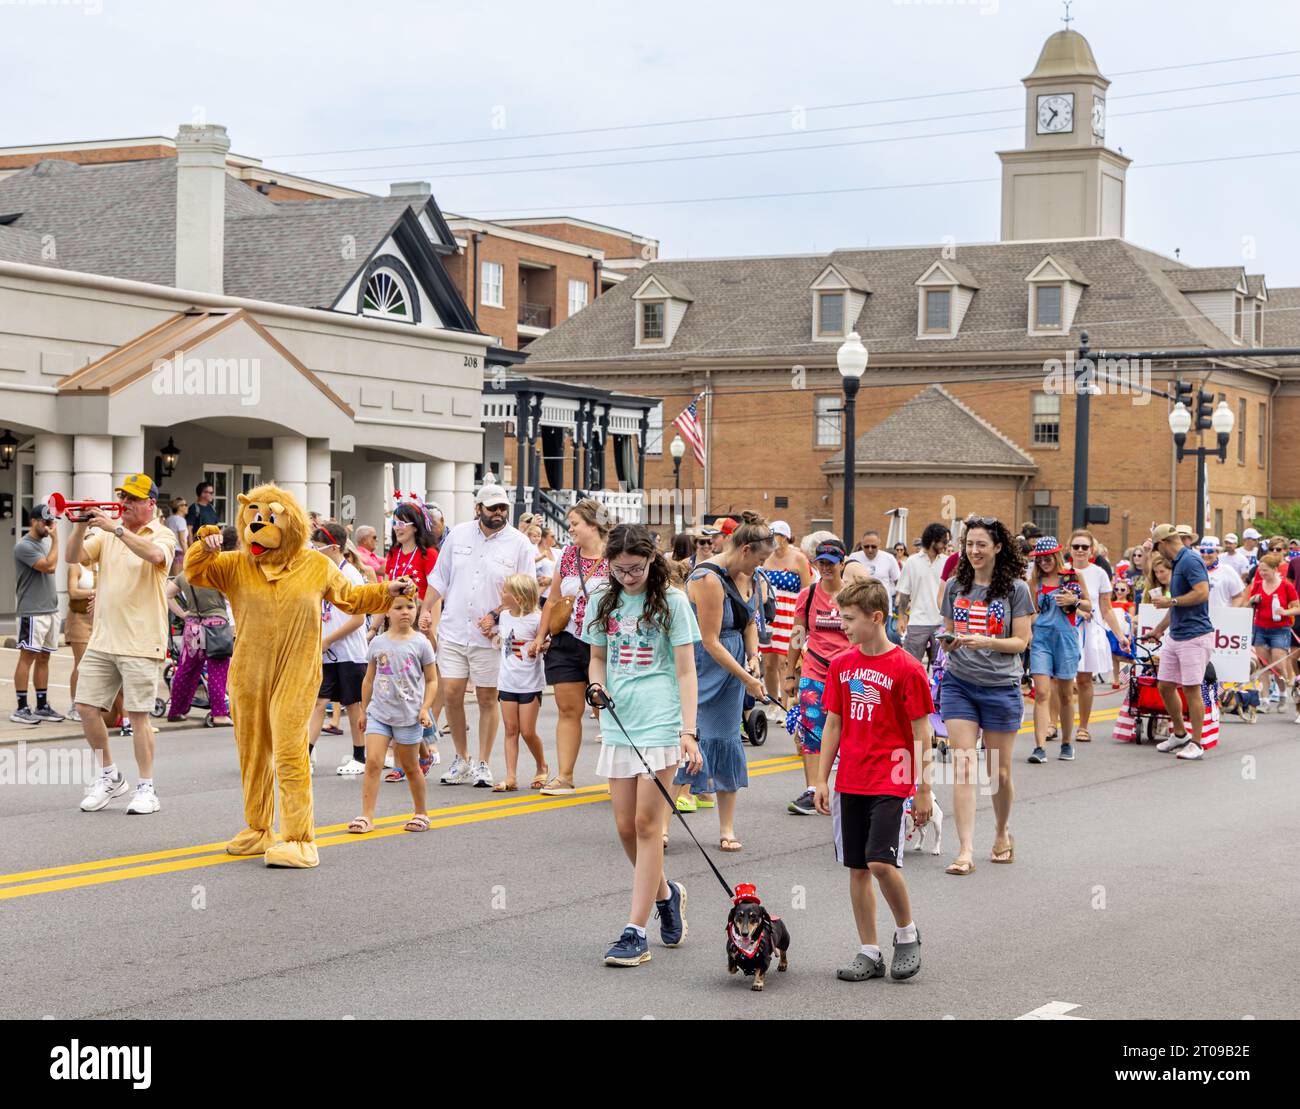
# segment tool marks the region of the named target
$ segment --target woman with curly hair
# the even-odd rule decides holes
[[[695,773],[704,765],[696,737],[697,685],[694,646],[701,635],[686,594],[670,584],[668,566],[647,529],[640,525],[618,525],[609,532],[605,550],[609,568],[609,580],[591,595],[581,634],[590,651],[589,678],[592,687],[607,691],[620,720],[605,728],[596,773],[607,776],[618,836],[635,871],[628,922],[604,958],[607,966],[635,966],[650,959],[646,933],[652,902],[660,921],[661,942],[667,947],[677,947],[686,935],[685,890],[680,882],[665,880],[661,827],[667,810],[660,788],[667,789],[680,763]]]
[[[960,842],[958,855],[946,873],[961,876],[974,872],[973,838],[978,770],[977,739],[982,728],[990,775],[997,774],[992,797],[996,826],[991,863],[1013,863],[1015,841],[1007,829],[1013,795],[1011,771],[1013,743],[1024,716],[1020,686],[1023,668],[1021,657],[1030,640],[1034,607],[1025,577],[1025,561],[1006,526],[993,517],[973,516],[967,518],[961,556],[942,592],[941,610],[946,629],[942,638],[948,652],[940,708],[955,755],[954,813]]]

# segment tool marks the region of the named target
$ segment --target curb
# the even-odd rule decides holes
[[[0,737],[0,747],[74,739],[85,742],[84,732],[76,722],[67,722],[76,730],[70,730],[62,723],[51,727],[45,724],[34,726],[23,726],[29,729],[12,737]],[[155,732],[178,730],[190,727],[202,727],[203,717],[195,717],[179,722],[169,722],[165,720],[152,720]],[[124,739],[113,734],[117,729],[110,729],[110,738]]]

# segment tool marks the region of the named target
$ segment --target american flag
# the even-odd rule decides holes
[[[957,600],[954,621],[955,625],[961,625],[965,634],[997,636],[1004,632],[1006,611],[1004,602],[999,599],[991,602],[975,601],[965,598]]]
[[[674,421],[674,426],[679,428],[686,440],[691,444],[696,462],[703,467],[705,463],[705,452],[702,427],[698,418],[698,404],[703,394],[699,394]]]
[[[860,703],[868,707],[867,711],[870,718],[870,707],[876,706],[881,703],[881,695],[878,689],[873,685],[868,685],[860,678],[851,678],[848,683],[851,703]]]

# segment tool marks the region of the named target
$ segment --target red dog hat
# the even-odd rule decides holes
[[[732,904],[738,905],[744,902],[761,903],[756,891],[756,886],[752,884],[743,883],[735,886],[735,896]]]

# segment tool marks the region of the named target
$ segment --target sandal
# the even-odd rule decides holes
[[[1008,845],[1002,849],[994,848],[991,853],[989,862],[996,864],[1010,864],[1014,862],[1015,854],[1015,842],[1013,836],[1008,835]],[[1005,858],[997,857],[1004,854]]]
[[[734,838],[722,837],[720,840],[720,850],[727,852],[738,852],[742,850],[743,844]]]
[[[1091,737],[1088,728],[1080,727],[1076,729],[1075,742],[1091,742]]]
[[[347,831],[353,834],[365,834],[372,830],[372,824],[371,820],[363,816],[359,816],[351,821],[348,826]]]
[[[576,789],[572,782],[568,782],[556,777],[550,780],[541,788],[540,793],[546,796],[565,796],[575,794]]]
[[[540,790],[547,782],[547,776],[549,772],[547,768],[541,768],[534,776],[530,782],[529,788],[532,790]]]
[[[411,832],[422,832],[428,830],[430,826],[430,821],[426,814],[421,813],[413,816],[404,826],[405,830]]]
[[[956,876],[966,876],[974,872],[976,868],[973,861],[960,860],[956,860],[946,868],[945,873]]]
[[[1058,739],[1060,734],[1058,726],[1052,725],[1044,738],[1044,742],[1050,742]]]
[[[492,792],[502,793],[507,792],[517,791],[517,785],[513,782],[507,780],[496,783],[492,788]]]

